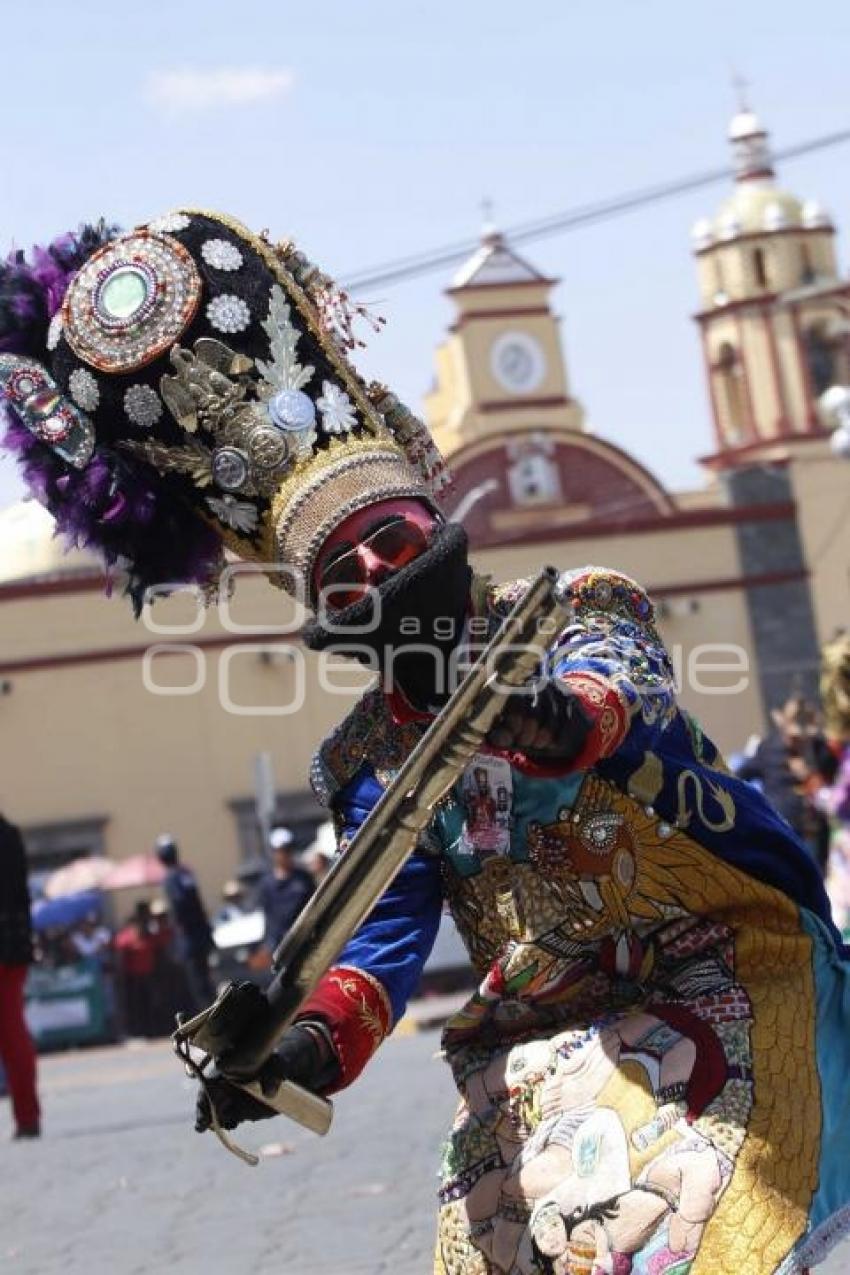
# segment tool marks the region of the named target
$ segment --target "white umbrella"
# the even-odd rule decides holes
[[[82,892],[102,888],[105,880],[113,870],[114,865],[105,856],[86,856],[74,860],[49,875],[44,886],[44,895],[51,900]]]
[[[140,853],[110,864],[110,870],[102,882],[102,887],[107,890],[156,886],[162,883],[166,875],[165,867],[155,855],[147,853]]]

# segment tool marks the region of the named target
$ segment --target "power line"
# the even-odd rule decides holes
[[[630,191],[608,199],[564,210],[541,219],[516,224],[503,232],[512,243],[521,243],[593,224],[671,198],[716,184],[729,179],[729,168],[724,166],[663,183]],[[449,266],[466,257],[480,246],[480,241],[468,239],[424,252],[393,260],[347,276],[343,284],[347,289],[361,292],[366,288],[391,285]],[[774,160],[789,160],[850,141],[850,129],[844,129],[777,150],[773,154]]]

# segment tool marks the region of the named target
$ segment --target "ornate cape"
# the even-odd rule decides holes
[[[478,755],[432,822],[428,836],[353,940],[309,1007],[327,1016],[343,1051],[343,1085],[355,1077],[413,993],[447,901],[481,979],[478,989],[446,1026],[443,1043],[462,1098],[443,1161],[436,1271],[446,1275],[571,1272],[589,1275],[763,1275],[796,1272],[820,1258],[849,1224],[847,967],[816,867],[789,827],[755,790],[729,773],[715,747],[676,703],[673,671],[653,623],[651,603],[633,582],[611,572],[587,568],[572,574],[575,618],[553,645],[553,668],[594,717],[590,743],[576,763],[544,771],[521,756],[489,750]],[[423,728],[396,720],[385,697],[373,691],[322,747],[313,771],[317,789],[335,812],[346,844]],[[476,607],[496,624],[524,584],[478,589]]]

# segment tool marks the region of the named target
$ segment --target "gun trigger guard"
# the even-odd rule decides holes
[[[200,1065],[192,1058],[188,1039],[182,1037],[179,1041],[175,1039],[175,1050],[183,1061],[187,1074],[196,1079],[203,1089],[210,1107],[212,1129],[224,1148],[251,1167],[256,1167],[260,1164],[258,1156],[241,1148],[229,1136],[220,1123],[213,1098],[203,1068],[210,1060],[209,1055],[205,1056],[203,1061]]]
[[[255,1154],[247,1151],[234,1142],[220,1125],[212,1098],[205,1081],[202,1077],[201,1082],[207,1095],[207,1099],[210,1105],[213,1131],[219,1140],[226,1149],[251,1167],[258,1167],[260,1158]]]

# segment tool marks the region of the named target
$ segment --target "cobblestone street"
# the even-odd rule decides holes
[[[172,1275],[428,1275],[431,1269],[435,1177],[439,1147],[454,1107],[454,1091],[446,1067],[434,1058],[440,1040],[436,1030],[391,1037],[354,1090],[338,1099],[334,1129],[323,1141],[282,1120],[240,1129],[242,1144],[265,1152],[259,1168],[249,1168],[227,1153],[211,1135],[197,1137],[191,1130],[194,1089],[165,1043],[54,1055],[41,1060],[46,1135],[40,1142],[3,1145],[0,1163],[0,1270],[21,1275]],[[825,1275],[848,1275],[850,1259],[846,1250],[818,1270]],[[9,1118],[4,1104],[0,1136],[5,1137]]]
[[[420,1275],[430,1270],[434,1222],[433,1198],[439,1147],[456,1101],[447,1068],[433,1057],[439,1045],[438,1032],[392,1037],[355,1090],[339,1099],[332,1131],[324,1141],[283,1120],[242,1128],[240,1144],[267,1151],[258,1168],[250,1168],[227,1153],[212,1135],[196,1136],[191,1129],[194,1089],[166,1043],[50,1056],[42,1059],[41,1077],[46,1135],[40,1142],[3,1145],[0,1173],[0,1270],[30,1275],[131,1275],[168,1271],[178,1275],[256,1275],[272,1272],[299,1275]],[[8,1116],[4,1103],[2,1129],[5,1138]]]

